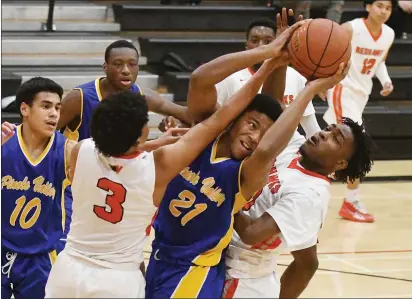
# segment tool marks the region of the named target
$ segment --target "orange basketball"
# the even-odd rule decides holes
[[[328,19],[315,19],[308,22],[295,31],[288,45],[288,48],[291,59],[292,66],[301,74],[309,80],[327,77],[334,74],[337,70],[341,62],[347,62],[351,56],[351,38],[349,33],[340,25]]]

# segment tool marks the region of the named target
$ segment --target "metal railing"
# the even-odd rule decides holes
[[[54,13],[55,0],[49,0],[49,7],[47,20],[46,24],[45,29],[47,32],[52,32],[55,30],[54,25],[53,19]]]

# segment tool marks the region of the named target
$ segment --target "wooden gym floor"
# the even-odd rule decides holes
[[[320,265],[318,271],[300,298],[412,298],[412,180],[395,181],[395,177],[412,177],[412,161],[377,161],[369,177],[380,178],[380,181],[371,181],[364,183],[361,187],[361,196],[365,206],[376,216],[376,222],[370,224],[356,223],[340,219],[338,212],[346,192],[346,185],[336,183],[332,183],[332,196],[326,222],[320,233],[318,248]],[[278,270],[281,274],[292,260],[292,255],[285,253],[279,257]],[[148,259],[150,247],[148,243],[146,257]],[[383,181],[386,177],[394,181]]]

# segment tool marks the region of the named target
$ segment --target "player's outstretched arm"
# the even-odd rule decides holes
[[[279,118],[266,132],[255,150],[249,158],[245,161],[241,171],[241,185],[242,195],[246,198],[251,198],[256,191],[260,189],[266,184],[270,169],[276,157],[286,146],[292,136],[298,125],[307,105],[317,93],[323,90],[331,88],[342,80],[346,75],[349,69],[349,62],[346,66],[342,62],[336,74],[330,77],[316,80],[308,84],[301,92],[293,103],[282,114]]]
[[[298,22],[284,32],[277,38],[268,45],[263,46],[250,50],[224,55],[213,60],[197,68],[192,74],[190,80],[188,94],[188,107],[190,115],[195,123],[200,122],[207,118],[218,108],[217,101],[217,93],[215,85],[230,75],[238,71],[273,57],[278,57],[282,53],[285,46],[290,39],[294,31],[302,25],[302,22]]]
[[[154,155],[156,172],[156,181],[154,199],[155,206],[160,204],[164,189],[171,180],[183,169],[199,156],[199,155],[207,146],[211,142],[245,109],[254,98],[262,84],[274,67],[287,62],[285,55],[279,58],[274,58],[266,61],[255,75],[219,109],[207,119],[192,128],[177,142],[171,145],[164,146],[154,151]]]
[[[149,111],[150,111],[164,115],[173,117],[190,126],[192,123],[187,107],[181,106],[166,100],[161,96],[154,91],[150,89],[144,89],[145,97],[148,105]]]
[[[319,263],[317,255],[317,245],[304,249],[291,252],[294,259],[284,272],[281,277],[281,286],[279,298],[298,298],[308,285],[310,281],[316,272],[318,268]]]
[[[59,130],[67,126],[73,125],[71,129],[75,129],[74,127],[78,125],[78,119],[81,115],[82,97],[82,93],[80,89],[73,89],[62,99],[62,103],[59,121],[58,122],[57,129]],[[72,123],[77,122],[76,125]]]

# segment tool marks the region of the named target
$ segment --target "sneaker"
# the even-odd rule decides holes
[[[358,222],[374,222],[375,220],[374,216],[371,214],[367,212],[362,203],[359,202],[351,203],[344,199],[342,206],[339,212],[339,215],[343,218],[351,221]]]

